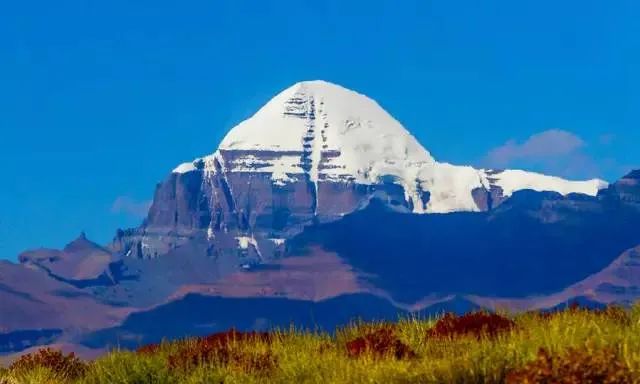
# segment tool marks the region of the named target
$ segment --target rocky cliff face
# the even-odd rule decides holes
[[[158,185],[152,205],[147,218],[141,227],[135,230],[121,231],[117,234],[112,249],[129,257],[150,258],[163,254],[196,238],[205,238],[211,243],[211,253],[250,253],[255,260],[274,257],[282,247],[286,239],[302,231],[305,225],[337,219],[367,204],[370,198],[381,199],[406,211],[411,211],[411,203],[406,201],[404,188],[392,183],[384,183],[367,185],[349,181],[319,181],[315,183],[303,179],[284,183],[274,182],[271,174],[257,170],[253,172],[236,172],[226,170],[226,166],[233,163],[239,157],[247,156],[247,152],[220,151],[217,155],[206,160],[213,170],[199,169],[184,173],[172,173],[166,181]]]
[[[575,192],[594,195],[607,184],[599,180],[577,182],[521,171],[483,170],[437,162],[403,126],[371,99],[336,85],[320,81],[298,83],[277,95],[254,115],[231,130],[213,154],[178,166],[163,183],[158,185],[148,217],[139,229],[118,232],[111,249],[126,256],[140,258],[153,258],[177,248],[196,238],[209,240],[211,255],[238,255],[239,262],[250,264],[278,256],[286,239],[302,231],[304,226],[338,219],[367,205],[371,199],[377,199],[400,211],[419,214],[464,211],[486,211],[495,208],[517,190],[555,191],[564,194]]]
[[[640,170],[634,170],[619,180],[612,184],[600,193],[603,198],[614,199],[624,203],[632,204],[636,206],[640,209]]]

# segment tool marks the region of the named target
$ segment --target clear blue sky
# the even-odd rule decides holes
[[[280,90],[299,80],[326,79],[372,96],[407,127],[440,160],[461,163],[523,167],[576,178],[597,176],[613,180],[640,163],[640,3],[634,0],[606,1],[314,1],[162,1],[67,1],[4,1],[0,7],[0,162],[4,164],[0,187],[0,258],[14,259],[19,250],[40,246],[59,247],[85,229],[91,239],[106,243],[117,228],[136,225],[140,220],[138,207],[151,198],[155,186],[176,164],[214,151],[223,134]]]

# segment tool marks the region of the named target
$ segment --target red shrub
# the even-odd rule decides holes
[[[593,351],[570,349],[562,355],[551,356],[545,349],[540,349],[536,360],[527,364],[523,368],[514,370],[508,373],[505,380],[505,384],[545,384],[549,383],[580,384],[631,384],[632,380],[630,371],[613,349],[604,349]]]
[[[514,328],[515,324],[512,320],[494,313],[478,312],[473,312],[460,316],[448,313],[438,320],[432,328],[427,332],[427,336],[436,338],[445,337],[452,337],[466,335],[473,335],[479,338],[483,336],[495,337],[498,333],[510,330]]]
[[[19,358],[10,366],[10,370],[16,372],[23,372],[32,370],[38,368],[46,368],[69,379],[75,379],[81,377],[87,369],[87,365],[75,356],[73,352],[67,355],[58,350],[53,350],[49,348],[41,349],[34,353],[24,355]]]
[[[212,334],[201,339],[205,342],[215,344],[226,345],[237,342],[261,342],[270,343],[273,336],[267,332],[257,332],[253,331],[247,332],[241,332],[232,328],[227,331]]]
[[[615,306],[609,305],[603,310],[599,310],[599,314],[617,322],[624,325],[631,325],[632,320],[628,312],[623,308],[619,306]]]
[[[234,344],[238,343],[257,342],[264,342],[268,343],[272,341],[272,335],[268,333],[248,332],[239,332],[234,329],[228,331],[214,334],[201,338],[196,339],[195,342],[185,344],[177,353],[173,354],[168,357],[168,364],[171,369],[178,370],[186,370],[205,362],[218,362],[224,364],[232,365],[247,372],[260,372],[269,370],[275,368],[276,364],[276,358],[269,352],[261,354],[244,353],[233,348]]]
[[[239,353],[234,353],[231,358],[230,365],[235,368],[247,373],[260,374],[267,373],[273,370],[277,367],[277,358],[269,351],[257,354]]]
[[[136,350],[136,353],[146,355],[152,355],[156,353],[160,350],[160,345],[158,344],[149,344],[141,347]]]
[[[412,358],[416,356],[414,351],[395,336],[393,329],[387,328],[383,328],[360,337],[356,338],[346,343],[347,352],[350,357],[357,357],[366,353],[370,353],[378,357],[382,357],[391,355],[397,359]]]

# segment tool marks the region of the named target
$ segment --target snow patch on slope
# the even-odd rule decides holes
[[[245,250],[249,249],[249,246],[252,246],[260,259],[263,259],[263,257],[256,240],[253,236],[249,237],[250,236],[242,236],[238,237],[235,238],[238,242],[238,247],[241,249]]]
[[[186,162],[181,164],[172,171],[172,173],[182,174],[197,170],[196,166],[193,164],[198,160],[196,159],[195,161],[191,162]]]
[[[286,239],[282,238],[272,238],[268,240],[271,240],[274,244],[276,246],[280,246],[284,244],[285,244]]]
[[[492,184],[502,188],[504,196],[510,196],[516,191],[525,189],[529,189],[537,191],[553,191],[565,195],[572,193],[579,193],[592,196],[597,195],[598,191],[608,186],[608,183],[599,179],[595,179],[583,181],[572,181],[553,176],[519,170],[507,170],[496,173],[486,175]]]
[[[249,245],[256,245],[256,240],[252,237],[244,236],[236,237],[236,238],[237,239],[239,248],[244,249],[248,249]]]
[[[430,199],[427,206],[426,213],[446,213],[458,211],[480,211],[472,195],[474,189],[484,187],[481,173],[477,170],[469,166],[458,166],[445,163],[438,163],[436,166],[423,170],[420,176],[422,188],[430,192]]]

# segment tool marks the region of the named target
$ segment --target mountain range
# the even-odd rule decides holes
[[[157,187],[147,216],[138,228],[118,229],[110,244],[98,245],[82,234],[61,250],[41,249],[26,251],[18,256],[19,264],[0,261],[0,353],[15,353],[37,345],[64,344],[81,351],[99,351],[116,345],[133,348],[147,342],[209,333],[228,328],[260,329],[293,324],[303,327],[331,329],[355,319],[390,319],[403,314],[430,315],[444,311],[462,312],[477,308],[519,311],[554,308],[575,300],[594,307],[612,303],[629,304],[640,296],[640,210],[640,171],[634,171],[612,184],[599,180],[573,181],[520,170],[479,169],[439,162],[395,119],[370,98],[326,81],[305,81],[283,90],[253,115],[230,130],[213,153],[179,165]]]

